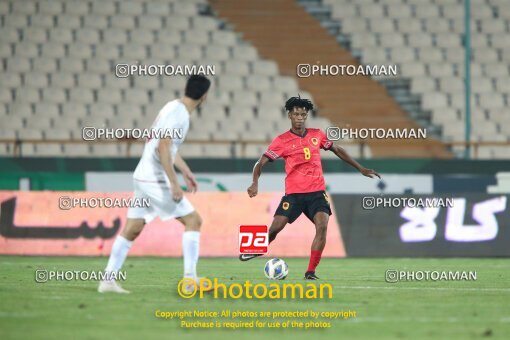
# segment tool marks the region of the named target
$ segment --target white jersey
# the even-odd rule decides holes
[[[179,100],[174,100],[167,103],[160,111],[151,128],[155,130],[162,130],[169,129],[174,131],[178,130],[182,131],[181,138],[175,133],[172,141],[171,151],[172,157],[174,161],[179,147],[183,142],[188,131],[190,118],[187,110],[184,104]],[[158,150],[159,142],[157,137],[146,142],[142,156],[133,174],[134,179],[140,181],[155,182],[162,181],[169,182],[161,164]]]

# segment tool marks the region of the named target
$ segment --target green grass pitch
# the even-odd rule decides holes
[[[202,299],[195,298],[187,300],[178,296],[176,289],[182,270],[182,260],[174,258],[128,258],[126,263],[127,279],[123,286],[133,292],[129,295],[100,294],[96,292],[97,283],[85,281],[35,283],[36,269],[59,270],[103,270],[107,258],[25,257],[1,256],[0,261],[0,339],[187,339],[255,339],[270,336],[280,339],[381,339],[389,338],[406,339],[434,338],[439,339],[474,339],[479,338],[510,339],[510,286],[508,260],[504,259],[323,259],[317,273],[324,283],[333,284],[333,299],[314,300],[284,299],[279,300],[215,299],[210,295]],[[357,318],[331,321],[331,329],[212,329],[181,329],[179,320],[157,319],[154,314],[157,309],[164,311],[203,310],[295,311],[300,310],[329,311],[356,310]],[[253,283],[273,283],[265,279],[262,269],[267,258],[260,258],[247,262],[226,258],[206,258],[199,261],[199,274],[216,277],[223,283],[243,283],[248,279]],[[477,281],[404,282],[386,283],[384,277],[387,269],[412,270],[477,271]],[[286,259],[290,269],[289,279],[278,283],[307,283],[302,278],[308,259]]]

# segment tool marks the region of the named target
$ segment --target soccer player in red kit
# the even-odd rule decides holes
[[[305,128],[305,122],[309,111],[314,109],[310,100],[292,96],[285,105],[291,124],[291,129],[275,138],[255,165],[253,171],[253,182],[247,191],[250,197],[256,196],[258,192],[258,180],[265,165],[279,158],[283,158],[285,162],[286,177],[285,182],[285,193],[274,215],[273,221],[269,230],[269,242],[272,242],[288,223],[292,223],[303,213],[315,224],[316,234],[311,246],[311,254],[308,268],[303,278],[310,280],[317,280],[315,273],[325,246],[328,221],[331,214],[331,210],[326,192],[319,149],[330,150],[341,159],[356,168],[363,175],[371,178],[375,176],[380,177],[376,171],[365,168],[349,156],[344,149],[332,143],[320,129]],[[246,261],[261,255],[257,254],[240,254],[240,261]]]

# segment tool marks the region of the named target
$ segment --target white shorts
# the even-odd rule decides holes
[[[148,182],[133,180],[134,192],[134,198],[139,199],[149,199],[149,207],[129,207],[127,216],[128,218],[137,219],[143,218],[147,224],[150,222],[156,217],[158,217],[162,220],[166,220],[174,218],[186,216],[196,210],[185,196],[178,204],[172,199],[171,188],[167,183],[153,182]]]

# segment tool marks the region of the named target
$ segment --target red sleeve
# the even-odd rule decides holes
[[[329,150],[333,144],[333,142],[329,140],[322,130],[319,130],[320,140],[320,147],[325,150]]]
[[[264,154],[267,157],[272,161],[273,161],[283,156],[284,149],[284,145],[281,141],[280,138],[276,137],[271,143],[268,147]]]

